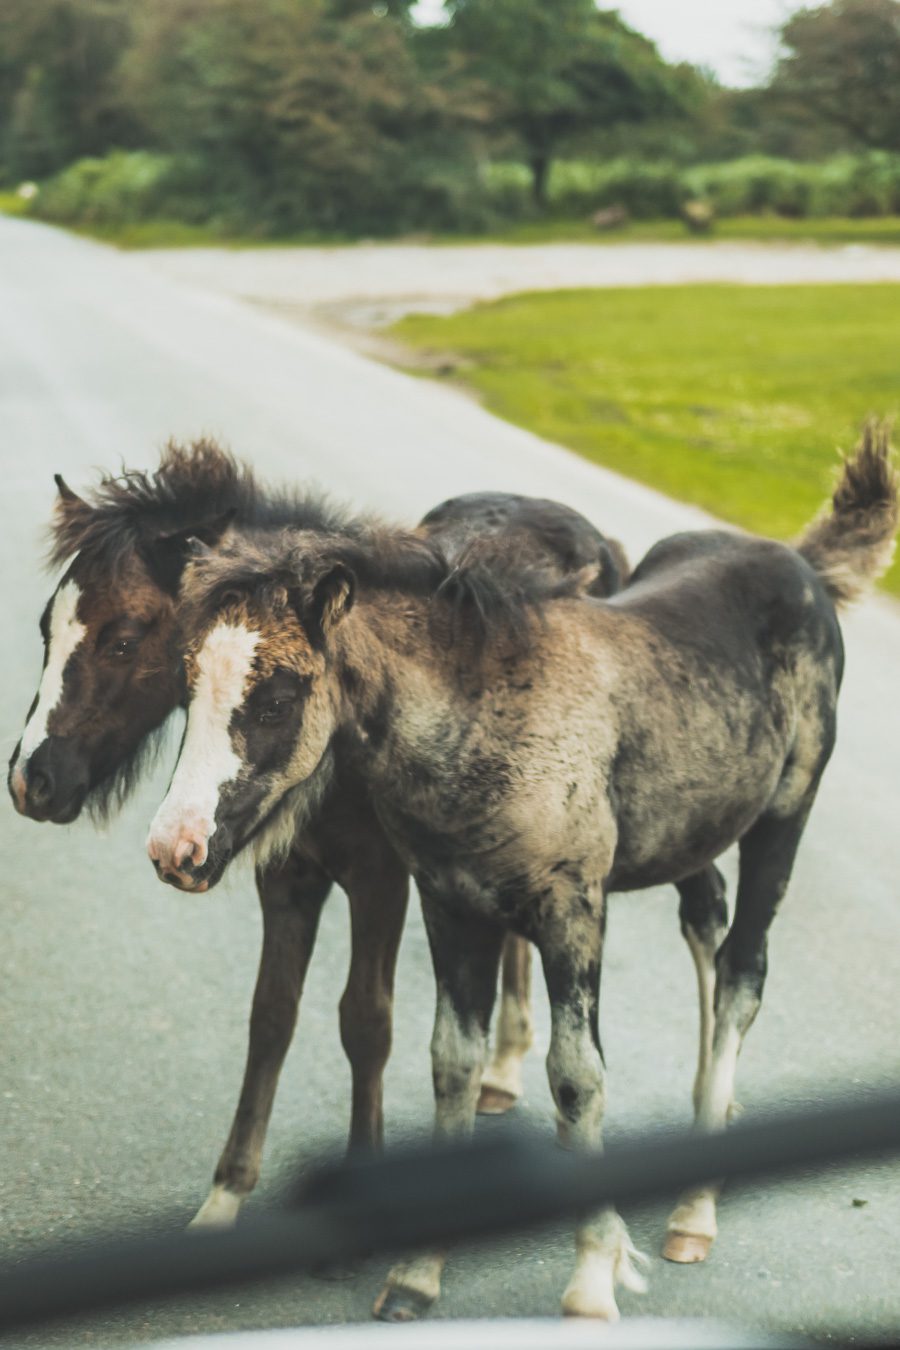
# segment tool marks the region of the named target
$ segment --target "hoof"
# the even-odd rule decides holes
[[[663,1258],[671,1262],[682,1264],[689,1264],[703,1262],[707,1257],[712,1245],[713,1239],[707,1236],[683,1233],[675,1231],[668,1233],[663,1250]]]
[[[397,1286],[387,1286],[379,1295],[373,1307],[373,1313],[376,1319],[395,1323],[415,1321],[426,1315],[435,1300],[418,1291]]]
[[[564,1317],[573,1317],[588,1318],[614,1323],[620,1319],[620,1314],[614,1299],[593,1299],[583,1291],[566,1291],[561,1304],[561,1310]]]
[[[481,1088],[477,1108],[477,1113],[483,1115],[501,1115],[506,1113],[516,1106],[519,1100],[519,1095],[502,1088],[483,1084]]]
[[[188,1225],[188,1231],[221,1231],[233,1228],[236,1222],[243,1198],[220,1185],[215,1185],[200,1209]]]

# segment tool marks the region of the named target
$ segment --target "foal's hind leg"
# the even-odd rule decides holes
[[[715,957],[727,932],[728,918],[724,878],[713,864],[702,871],[686,878],[677,885],[680,899],[679,914],[681,929],[694,961],[697,976],[699,1001],[699,1045],[698,1062],[693,1091],[695,1119],[699,1114],[705,1080],[711,1066],[714,1019],[714,999],[716,975]]]
[[[332,881],[317,865],[293,853],[285,865],[256,873],[263,916],[263,944],[251,1011],[248,1051],[242,1088],[232,1127],[214,1175],[214,1183],[208,1197],[193,1220],[190,1228],[227,1227],[234,1222],[241,1204],[258,1180],[262,1150],[280,1073],[293,1033],[305,976],[314,946],[321,911]]]
[[[702,1082],[697,1107],[697,1125],[708,1131],[724,1129],[733,1105],[737,1061],[743,1041],[760,1007],[767,967],[767,933],[789,880],[796,853],[814,793],[800,810],[789,816],[763,815],[740,841],[740,870],[733,923],[716,957],[715,1014],[710,1061]],[[705,1260],[717,1233],[716,1204],[720,1183],[709,1183],[685,1194],[669,1218],[664,1254],[668,1259],[685,1263]]]
[[[437,1003],[431,1048],[435,1104],[435,1139],[467,1137],[473,1129],[489,1024],[495,998],[503,930],[477,917],[455,913],[430,901],[423,893],[423,907],[437,986]],[[410,1321],[422,1315],[438,1299],[445,1252],[430,1252],[393,1266],[373,1308],[376,1316],[387,1321]]]
[[[531,1011],[531,947],[526,939],[510,933],[505,938],[502,957],[501,1004],[496,1030],[493,1057],[484,1072],[477,1109],[480,1114],[503,1114],[515,1105],[522,1094],[522,1063],[533,1041],[533,1025]]]
[[[352,946],[350,970],[340,1005],[340,1023],[342,1042],[352,1073],[352,1103],[349,1148],[378,1149],[383,1141],[383,1072],[391,1050],[394,973],[408,902],[409,874],[380,833],[375,850],[354,850],[354,866],[344,881],[350,902]]]

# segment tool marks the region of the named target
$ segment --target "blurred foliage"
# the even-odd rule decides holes
[[[871,148],[900,150],[900,4],[895,0],[835,0],[832,4],[799,11],[784,24],[781,34],[785,53],[780,61],[773,84],[774,91],[792,103],[805,105],[813,114],[849,134],[857,143]]]
[[[549,211],[556,219],[583,216],[598,208],[622,205],[636,221],[679,217],[687,200],[708,199],[719,218],[768,213],[794,219],[833,216],[854,218],[885,216],[900,213],[900,155],[873,152],[863,155],[844,154],[819,163],[805,163],[757,154],[717,163],[681,166],[672,161],[635,159],[623,156],[603,161],[558,161],[551,172],[547,193]],[[529,206],[529,176],[526,167],[515,162],[494,163],[486,175],[490,192],[507,216],[524,216]]]
[[[408,23],[366,7],[332,4],[274,0],[160,0],[136,17],[133,42],[121,66],[121,85],[157,145],[193,162],[202,174],[213,209],[244,229],[255,223],[262,232],[280,233],[304,227],[341,228],[348,220],[363,231],[476,224],[479,211],[475,160],[466,137],[472,114],[459,110],[447,91],[426,76],[417,61]]]
[[[667,66],[649,41],[588,0],[447,0],[445,23],[422,28],[411,19],[412,0],[19,0],[0,0],[0,186],[38,178],[42,189],[30,208],[51,220],[113,230],[155,218],[260,239],[313,234],[355,237],[418,230],[469,233],[623,206],[636,221],[676,217],[690,198],[709,201],[719,217],[767,211],[794,218],[882,216],[900,209],[895,151],[900,152],[900,0],[838,0],[794,15],[783,27],[782,57],[767,89],[729,90],[690,66]]]
[[[173,218],[188,223],[204,221],[210,212],[205,193],[197,187],[198,178],[189,161],[150,151],[115,151],[102,158],[85,158],[77,161],[45,183],[40,192],[40,214],[43,219],[64,224],[75,222],[86,227],[119,228],[149,218]]]
[[[0,0],[0,160],[7,179],[42,177],[81,156],[102,153],[112,146],[139,144],[140,129],[116,85],[116,69],[131,40],[131,22],[136,6],[129,0]]]
[[[687,202],[709,202],[722,234],[729,219],[742,219],[740,237],[782,237],[777,221],[819,221],[838,217],[845,224],[835,239],[859,237],[850,227],[855,220],[884,219],[900,214],[900,157],[881,152],[840,156],[812,165],[757,154],[716,164],[684,165],[619,157],[608,161],[556,160],[551,167],[543,210],[534,207],[530,169],[518,161],[497,161],[483,167],[478,182],[470,178],[463,194],[459,178],[448,177],[442,190],[437,175],[399,210],[375,192],[363,199],[367,179],[355,178],[341,192],[301,209],[299,196],[286,195],[280,208],[263,184],[210,179],[208,158],[197,150],[180,154],[143,151],[115,151],[104,157],[81,159],[43,183],[36,198],[19,206],[21,211],[118,239],[124,229],[149,220],[209,227],[212,237],[264,240],[268,238],[349,239],[391,228],[427,226],[437,234],[501,234],[510,224],[534,226],[533,239],[552,238],[554,224],[580,221],[581,238],[601,237],[589,223],[592,212],[607,207],[624,207],[631,222],[680,221]],[[773,225],[762,232],[748,227],[750,217]]]
[[[543,0],[449,0],[450,24],[446,39],[486,89],[494,133],[508,132],[520,148],[530,171],[533,197],[538,204],[545,203],[548,176],[554,158],[566,147],[593,131],[626,123],[633,124],[686,112],[695,91],[689,72],[666,66],[650,41],[629,29],[614,11],[598,11],[592,0],[557,0],[550,6]]]

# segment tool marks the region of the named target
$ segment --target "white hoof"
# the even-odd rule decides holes
[[[188,1226],[188,1230],[224,1230],[234,1226],[240,1209],[243,1197],[239,1196],[220,1185],[214,1185],[209,1195]]]
[[[619,1321],[620,1315],[615,1299],[613,1273],[608,1256],[596,1261],[582,1261],[564,1293],[561,1307],[564,1316],[590,1318],[612,1322]]]
[[[634,1293],[646,1292],[647,1284],[637,1266],[648,1264],[646,1257],[635,1249],[622,1223],[618,1250],[581,1248],[577,1268],[563,1296],[562,1309],[564,1315],[586,1317],[613,1322],[618,1320],[620,1316],[615,1297],[615,1289],[618,1284]]]
[[[666,1260],[680,1264],[700,1263],[707,1258],[717,1234],[716,1207],[716,1194],[707,1189],[685,1195],[668,1219],[667,1235],[662,1254]]]

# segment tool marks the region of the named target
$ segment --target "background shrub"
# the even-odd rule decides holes
[[[172,156],[144,151],[116,151],[102,158],[85,158],[75,162],[43,184],[31,210],[43,218],[58,223],[115,228],[133,224],[149,218],[165,218],[193,223],[208,216],[207,184],[197,166]]]

